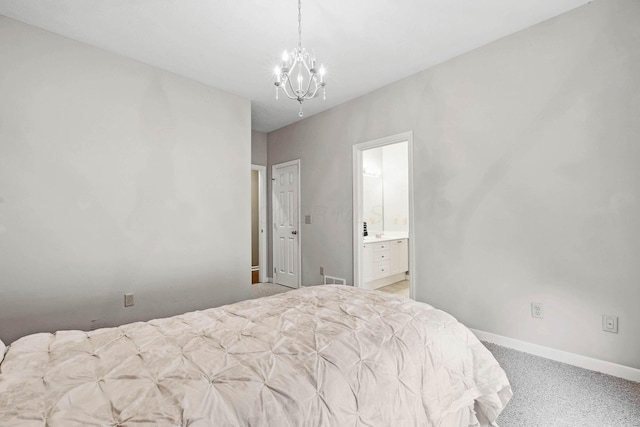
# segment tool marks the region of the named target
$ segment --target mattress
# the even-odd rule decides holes
[[[63,331],[25,336],[10,345],[0,366],[0,425],[5,426],[323,426],[485,426],[492,425],[512,394],[506,375],[491,354],[468,329],[450,315],[428,305],[381,292],[327,285],[300,289],[277,295],[171,317],[92,331]]]

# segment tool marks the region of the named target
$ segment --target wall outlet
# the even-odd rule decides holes
[[[604,314],[603,316],[602,314],[602,327],[603,331],[609,332],[612,333],[618,333],[618,317],[613,315],[608,315]]]
[[[323,276],[325,275],[324,271],[324,267],[322,265],[320,268],[320,275]]]
[[[311,224],[312,222],[311,215],[305,215],[305,224]]]
[[[544,318],[544,314],[543,305],[542,303],[535,302],[531,302],[531,315],[532,317],[541,319]]]
[[[129,293],[124,295],[124,307],[129,307],[134,306],[134,295],[133,293]]]

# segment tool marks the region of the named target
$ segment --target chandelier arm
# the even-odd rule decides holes
[[[291,93],[295,94],[297,95],[297,91],[293,88],[290,77],[288,80],[289,86],[290,90],[291,88]],[[284,87],[286,95],[291,99],[298,99],[298,96],[293,96],[289,94],[289,93],[286,89],[286,84]]]
[[[312,65],[313,65],[314,59],[309,54],[309,61],[312,63],[310,64],[303,60],[302,62],[305,68],[309,74],[314,76],[318,73],[314,71],[312,74],[312,67],[309,66]],[[315,71],[315,68],[314,69]]]
[[[305,55],[306,51],[302,52],[302,50],[300,54],[301,60],[297,62],[303,63],[302,64],[308,75],[309,81],[309,82],[305,91],[301,93],[302,98],[305,99],[310,99],[314,96],[308,97],[307,96],[308,94],[312,83],[315,83],[316,76],[316,72],[311,73],[311,68],[308,63],[304,58],[304,53]],[[316,86],[317,88],[317,84],[316,82]]]
[[[287,89],[286,85],[284,84],[280,86],[285,94],[286,97],[293,100],[297,99],[297,97],[291,95],[291,94]]]
[[[319,89],[319,85],[316,84],[312,94],[310,95],[308,99],[311,99],[315,97]]]
[[[289,95],[285,90],[285,96],[289,99],[294,100],[298,100],[298,98],[294,96]]]
[[[286,96],[286,83],[288,78],[287,77],[284,73],[280,78],[280,80],[281,80],[279,84],[275,84],[278,89],[282,88]]]
[[[314,90],[314,94],[309,97],[306,96],[309,94],[309,93],[312,83],[315,83],[315,78],[314,76],[310,74],[309,82],[303,97],[306,99],[310,99],[313,98],[313,97],[317,91],[317,83],[316,85],[316,89]]]

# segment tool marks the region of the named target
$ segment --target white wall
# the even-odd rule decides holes
[[[87,329],[168,315],[242,300],[250,295],[250,183],[248,170],[251,159],[249,101],[163,71],[2,17],[0,21],[0,339],[9,342],[27,333],[70,328]],[[123,308],[124,292],[135,292],[135,307]]]
[[[260,204],[259,205],[260,197],[259,187],[260,189],[259,171],[255,170],[250,170],[251,180],[251,252],[251,266],[259,266],[260,260]]]
[[[352,279],[352,145],[411,130],[414,136],[415,229],[417,299],[448,311],[470,327],[571,352],[640,368],[640,264],[637,257],[640,252],[640,131],[640,25],[640,2],[633,0],[599,0],[361,97],[267,135],[269,165],[300,157],[303,213],[313,213],[314,223],[302,227],[304,285],[319,283],[318,266],[323,265],[331,274]],[[620,334],[601,332],[603,312],[620,315]],[[545,320],[531,319],[529,305],[533,300],[545,303]]]

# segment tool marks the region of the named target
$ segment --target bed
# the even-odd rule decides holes
[[[18,339],[7,348],[0,366],[0,425],[5,426],[432,426],[491,426],[511,396],[510,382],[491,354],[473,334],[450,315],[428,305],[381,292],[336,285],[302,288],[281,294],[171,317],[92,331],[64,331],[35,334]]]

